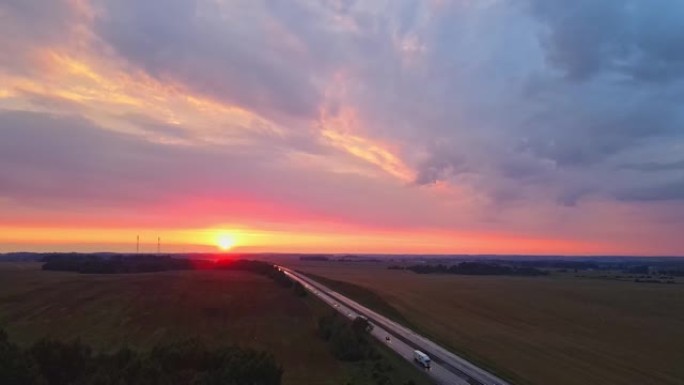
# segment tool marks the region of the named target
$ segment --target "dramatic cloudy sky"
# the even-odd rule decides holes
[[[131,250],[139,234],[145,250],[153,251],[159,236],[166,251],[210,250],[222,239],[232,239],[239,250],[442,253],[684,254],[684,3],[680,0],[341,0],[335,1],[177,0],[0,0],[0,250]]]

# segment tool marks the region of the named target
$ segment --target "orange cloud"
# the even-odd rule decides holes
[[[334,122],[322,122],[323,128],[321,132],[323,136],[331,144],[346,151],[351,154],[380,168],[389,174],[405,182],[409,182],[415,179],[415,173],[398,157],[385,147],[383,143],[359,136],[347,133],[337,130]]]
[[[327,89],[325,95],[326,99],[324,104],[319,110],[319,119],[316,124],[323,138],[330,144],[354,156],[380,168],[380,169],[404,182],[412,182],[415,178],[415,173],[396,153],[396,149],[384,142],[364,136],[365,126],[355,108],[345,103],[347,96],[346,78],[344,72],[339,72],[334,76],[331,84]],[[331,107],[340,104],[342,105],[335,108]]]
[[[285,135],[282,128],[257,114],[235,105],[226,104],[201,95],[194,94],[177,84],[161,82],[141,72],[125,72],[115,58],[100,59],[76,54],[64,49],[49,48],[37,50],[33,55],[36,64],[40,69],[41,77],[0,76],[3,85],[0,89],[0,101],[22,105],[22,109],[43,110],[51,108],[32,102],[33,98],[42,97],[57,101],[73,102],[72,111],[60,107],[59,113],[69,112],[82,115],[99,123],[103,127],[135,134],[146,135],[139,127],[126,119],[127,114],[144,115],[168,124],[176,125],[188,131],[188,140],[220,142],[224,140],[237,140],[242,134],[256,131],[273,135]],[[147,136],[152,141],[160,138]]]

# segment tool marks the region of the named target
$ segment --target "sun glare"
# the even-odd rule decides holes
[[[228,234],[220,234],[217,239],[217,246],[222,250],[226,251],[232,249],[235,244],[235,239],[232,235]]]

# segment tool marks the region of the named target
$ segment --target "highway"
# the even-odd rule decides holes
[[[413,351],[417,349],[429,355],[432,361],[431,369],[425,371],[437,384],[444,385],[511,385],[505,381],[440,346],[434,342],[358,303],[295,271],[282,266],[275,265],[292,279],[300,283],[310,292],[351,320],[361,315],[367,318],[373,326],[372,335],[416,367],[421,368],[413,361]],[[390,342],[386,341],[386,336],[390,336]]]

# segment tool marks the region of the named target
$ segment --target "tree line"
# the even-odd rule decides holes
[[[194,340],[188,340],[154,346],[150,351],[139,351],[123,348],[111,353],[94,352],[91,347],[77,340],[66,342],[43,339],[24,349],[8,340],[7,334],[0,328],[0,383],[10,385],[25,385],[117,385],[121,384],[140,385],[184,384],[203,385],[280,385],[283,371],[272,355],[264,352],[234,346],[209,348]]]
[[[505,275],[528,276],[533,276],[548,275],[547,271],[541,270],[533,267],[519,266],[511,266],[493,263],[469,262],[463,262],[458,264],[448,266],[443,264],[431,265],[427,264],[423,265],[415,265],[403,267],[401,266],[390,266],[389,269],[403,269],[412,271],[419,274],[449,274],[472,275]]]
[[[47,254],[43,259],[44,263],[42,267],[43,270],[58,271],[67,271],[76,272],[84,274],[115,274],[138,273],[155,272],[175,270],[189,270],[201,267],[197,262],[187,259],[179,259],[168,256],[146,255],[148,254],[134,255],[118,255],[104,256],[96,254],[87,254],[69,253],[67,254]]]
[[[283,272],[270,263],[261,261],[238,259],[212,261],[208,260],[198,260],[174,258],[169,256],[145,255],[120,255],[104,256],[96,254],[84,254],[71,253],[67,254],[49,254],[44,257],[42,269],[50,271],[69,271],[84,274],[127,274],[182,270],[225,270],[244,271],[268,277],[283,288],[292,288],[295,295],[301,297],[306,296],[307,291],[300,283],[292,280]]]

